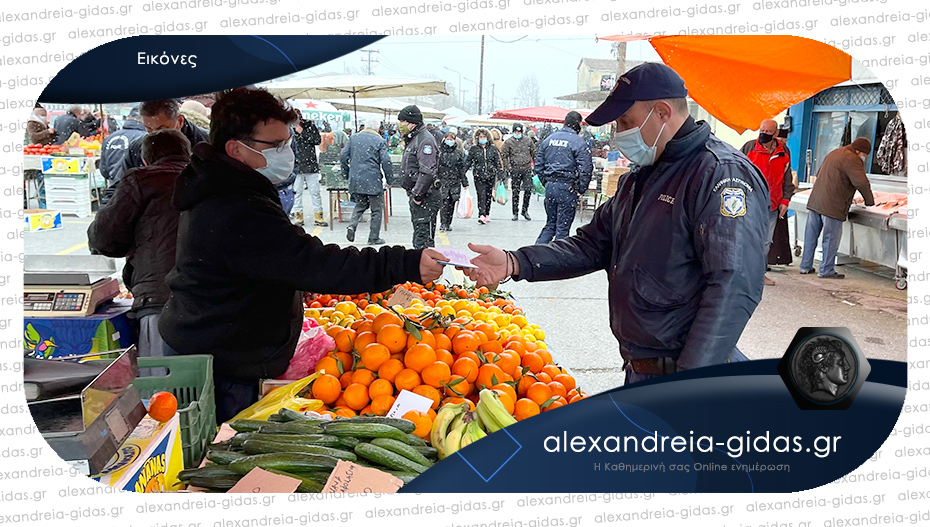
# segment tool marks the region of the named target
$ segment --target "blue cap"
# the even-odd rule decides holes
[[[681,77],[671,68],[665,64],[648,62],[633,68],[618,78],[614,87],[605,101],[598,106],[584,121],[593,126],[599,126],[614,121],[624,114],[637,101],[683,98],[687,96],[688,92]]]

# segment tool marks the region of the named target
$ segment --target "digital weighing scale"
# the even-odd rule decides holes
[[[132,346],[126,350],[77,395],[33,402],[28,405],[39,432],[56,453],[83,474],[89,476],[100,473],[115,455],[120,446],[132,432],[146,414],[140,395],[131,383],[139,374],[136,347]]]
[[[116,273],[114,260],[101,256],[75,256],[27,255],[24,267],[24,315],[28,317],[86,317],[94,314],[100,306],[119,295],[120,290],[118,281],[111,276]]]

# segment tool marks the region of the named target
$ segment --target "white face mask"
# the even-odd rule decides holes
[[[261,154],[265,158],[266,166],[254,169],[267,178],[273,184],[278,184],[288,179],[294,168],[295,158],[293,151],[290,147],[290,138],[284,151],[279,152],[273,147],[259,151],[252,148],[237,140],[243,146],[254,152]]]
[[[639,166],[650,166],[655,162],[656,154],[656,145],[666,123],[663,123],[654,143],[651,147],[646,144],[641,134],[641,125],[622,132],[615,134],[611,142],[613,147],[620,151],[629,161]],[[652,114],[655,108],[654,106],[650,111],[643,123],[644,125]]]

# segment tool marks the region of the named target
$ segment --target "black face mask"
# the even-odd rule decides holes
[[[758,142],[761,144],[765,144],[771,142],[774,137],[774,135],[770,134],[760,133],[758,138]]]

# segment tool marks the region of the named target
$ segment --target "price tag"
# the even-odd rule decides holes
[[[425,413],[429,410],[433,403],[432,399],[420,395],[407,390],[402,390],[398,395],[390,410],[387,412],[386,417],[397,418],[403,418],[403,415],[410,411],[417,410]]]
[[[324,493],[354,493],[371,494],[394,493],[404,484],[400,479],[378,469],[362,467],[353,463],[340,460],[330,475],[322,491]]]
[[[257,467],[253,469],[241,479],[231,488],[226,492],[231,493],[293,493],[300,486],[300,480],[293,478],[272,473]]]
[[[407,308],[413,300],[417,298],[415,294],[403,288],[399,288],[388,300],[387,307],[391,307],[398,305],[403,308]]]

